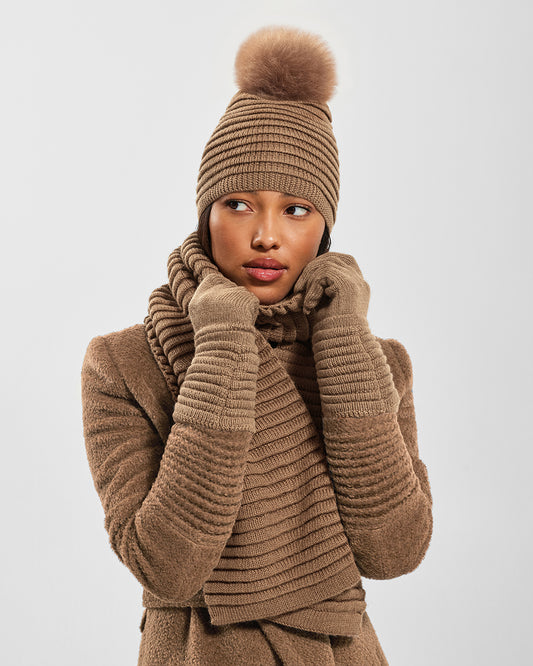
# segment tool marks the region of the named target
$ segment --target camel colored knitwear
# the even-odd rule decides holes
[[[240,91],[233,97],[204,149],[198,177],[197,192],[198,218],[209,204],[225,194],[232,192],[260,190],[279,191],[302,197],[313,203],[324,218],[330,233],[334,224],[339,194],[339,169],[338,150],[331,123],[331,113],[327,104],[323,103],[267,99]]]
[[[254,330],[233,330],[222,325],[195,335],[187,315],[188,304],[201,277],[216,268],[205,256],[194,233],[169,257],[169,284],[153,291],[145,326],[94,338],[88,347],[82,371],[84,431],[91,472],[105,511],[105,523],[113,549],[144,587],[143,602],[148,609],[206,606],[213,625],[257,619],[323,634],[354,636],[361,631],[365,605],[360,577],[391,578],[413,571],[425,555],[431,535],[431,496],[426,469],[418,455],[412,389],[412,368],[405,348],[396,340],[368,339],[364,353],[354,354],[348,337],[330,350],[341,363],[316,360],[315,356],[326,355],[325,331],[312,337],[308,321],[301,308],[303,294],[297,293],[272,306],[261,306]],[[377,396],[368,386],[378,386],[380,403],[371,415],[357,416],[359,397]],[[362,367],[361,383],[342,379],[351,362],[354,378]],[[334,392],[335,374],[343,380]],[[322,398],[329,392],[339,399]]]
[[[195,287],[208,273],[218,269],[209,263],[194,232],[168,259],[169,283],[152,293],[146,322],[150,344],[163,369],[184,381],[181,385],[169,380],[169,388],[175,391],[176,405],[174,420],[189,428],[201,426],[228,432],[229,437],[241,430],[241,457],[232,456],[230,483],[223,498],[223,506],[212,506],[204,481],[193,490],[201,515],[218,513],[221,517],[220,532],[212,536],[224,546],[217,565],[202,589],[214,625],[267,618],[309,631],[354,635],[360,631],[361,615],[365,608],[358,570],[339,516],[320,437],[306,404],[260,331],[222,322],[215,316],[194,335],[194,358],[175,357],[174,351],[184,348],[183,325],[188,319],[187,307]],[[204,534],[208,527],[189,511],[183,529]],[[221,474],[212,468],[213,481],[226,486],[230,467]],[[210,453],[215,461],[218,457],[218,446]]]

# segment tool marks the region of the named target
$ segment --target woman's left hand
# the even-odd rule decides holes
[[[347,314],[366,319],[369,305],[370,287],[364,279],[361,271],[355,259],[351,255],[337,252],[327,252],[313,259],[306,265],[295,284],[294,291],[304,291],[303,311],[310,315],[315,322],[325,317]],[[328,299],[324,304],[316,305],[324,294]]]

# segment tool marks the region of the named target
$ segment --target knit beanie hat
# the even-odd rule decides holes
[[[332,118],[327,102],[333,94],[336,84],[335,61],[326,43],[318,36],[295,29],[283,27],[266,27],[250,35],[239,48],[235,62],[235,79],[239,90],[232,98],[204,150],[199,171],[196,202],[199,217],[208,205],[225,194],[238,191],[269,190],[282,192],[308,199],[323,216],[330,234],[335,221],[339,192],[339,174],[338,151],[331,124]]]

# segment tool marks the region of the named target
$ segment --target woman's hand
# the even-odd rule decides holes
[[[243,286],[238,285],[224,276],[221,272],[214,272],[208,274],[199,284],[189,304],[189,316],[195,332],[207,325],[220,324],[243,326],[254,326],[259,309],[260,301],[254,294]]]
[[[311,260],[304,268],[295,285],[294,291],[305,291],[303,310],[310,316],[312,325],[325,317],[347,314],[366,319],[369,305],[370,287],[364,279],[361,271],[356,261],[351,255],[335,252],[327,252]],[[322,295],[326,298],[321,301]],[[318,306],[313,307],[316,302]]]
[[[304,300],[309,297],[308,319],[312,330],[311,339],[322,409],[323,424],[327,431],[340,417],[356,418],[396,413],[398,409],[399,397],[386,356],[378,340],[371,331],[367,319],[370,290],[353,256],[329,251],[308,263],[300,276],[306,290]]]

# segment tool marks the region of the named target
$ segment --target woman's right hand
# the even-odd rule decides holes
[[[221,272],[214,272],[208,274],[197,287],[189,305],[189,316],[195,332],[208,325],[225,324],[241,326],[254,326],[259,309],[260,302],[257,296],[243,286],[239,285],[225,277]]]

